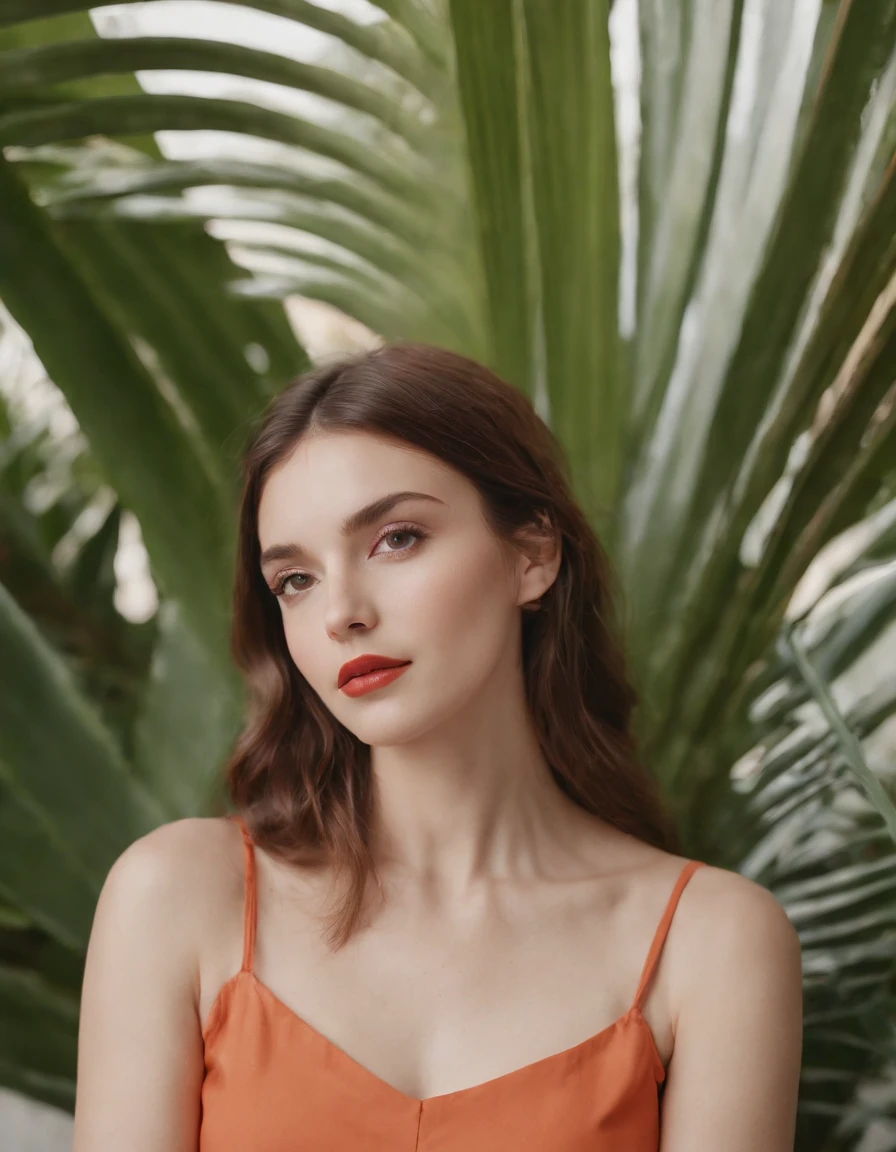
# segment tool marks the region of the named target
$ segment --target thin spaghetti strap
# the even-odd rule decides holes
[[[241,971],[253,972],[254,955],[257,913],[257,900],[254,849],[251,838],[242,818],[238,815],[233,817],[239,828],[243,839],[244,857],[244,911],[243,950]]]
[[[697,860],[689,860],[684,866],[676,882],[659,923],[649,950],[636,993],[632,1008],[640,1011],[649,985],[655,970],[661,952],[679,899],[684,888],[693,874],[704,862]]]

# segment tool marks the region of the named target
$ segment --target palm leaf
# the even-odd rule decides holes
[[[219,573],[226,569],[227,544],[223,528],[224,493],[208,468],[194,435],[180,425],[131,347],[97,305],[84,280],[56,241],[49,222],[34,206],[7,161],[0,160],[0,194],[5,208],[0,225],[0,294],[12,313],[33,339],[35,350],[56,382],[63,387],[110,480],[138,516],[169,593],[183,596],[209,644],[221,646],[222,608],[228,593]],[[131,445],[140,442],[154,444],[153,454],[166,461],[165,469],[148,469],[136,462]],[[206,514],[170,516],[173,508],[207,509]]]

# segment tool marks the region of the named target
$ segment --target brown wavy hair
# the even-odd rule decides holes
[[[266,478],[308,432],[359,431],[390,437],[426,451],[463,474],[479,491],[489,526],[504,544],[523,548],[533,528],[543,536],[546,516],[552,537],[563,542],[559,572],[535,612],[520,611],[525,693],[543,754],[559,787],[581,807],[649,844],[680,854],[679,841],[654,779],[638,760],[631,723],[638,696],[629,680],[616,628],[613,576],[606,553],[572,494],[568,463],[557,439],[522,392],[473,360],[436,346],[400,341],[318,366],[296,378],[270,403],[244,455],[230,648],[248,689],[246,721],[225,770],[229,795],[255,842],[275,856],[295,864],[332,867],[335,875],[349,878],[342,899],[329,917],[328,944],[337,949],[347,942],[359,923],[370,877],[380,883],[368,842],[373,795],[369,748],[332,715],[296,668],[286,647],[279,607],[261,575],[257,512]]]

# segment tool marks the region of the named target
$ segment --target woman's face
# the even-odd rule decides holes
[[[506,683],[504,674],[516,672],[519,659],[519,605],[544,591],[544,575],[492,536],[483,518],[478,492],[468,480],[436,458],[400,442],[366,433],[311,433],[268,477],[259,505],[258,522],[263,577],[269,588],[277,592],[287,646],[295,665],[332,714],[364,743],[375,745],[401,744],[433,730]],[[404,672],[382,687],[353,697],[337,686],[341,666],[363,653],[411,662]],[[422,495],[405,499],[342,532],[343,522],[374,502],[404,491]],[[278,547],[281,555],[264,556]]]

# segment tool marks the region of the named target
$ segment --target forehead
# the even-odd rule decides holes
[[[258,534],[262,549],[281,540],[288,533],[312,535],[316,530],[325,531],[350,513],[379,496],[397,490],[415,490],[430,493],[447,502],[454,502],[464,479],[436,457],[402,442],[366,433],[319,432],[307,436],[268,476],[260,498],[258,512]]]

